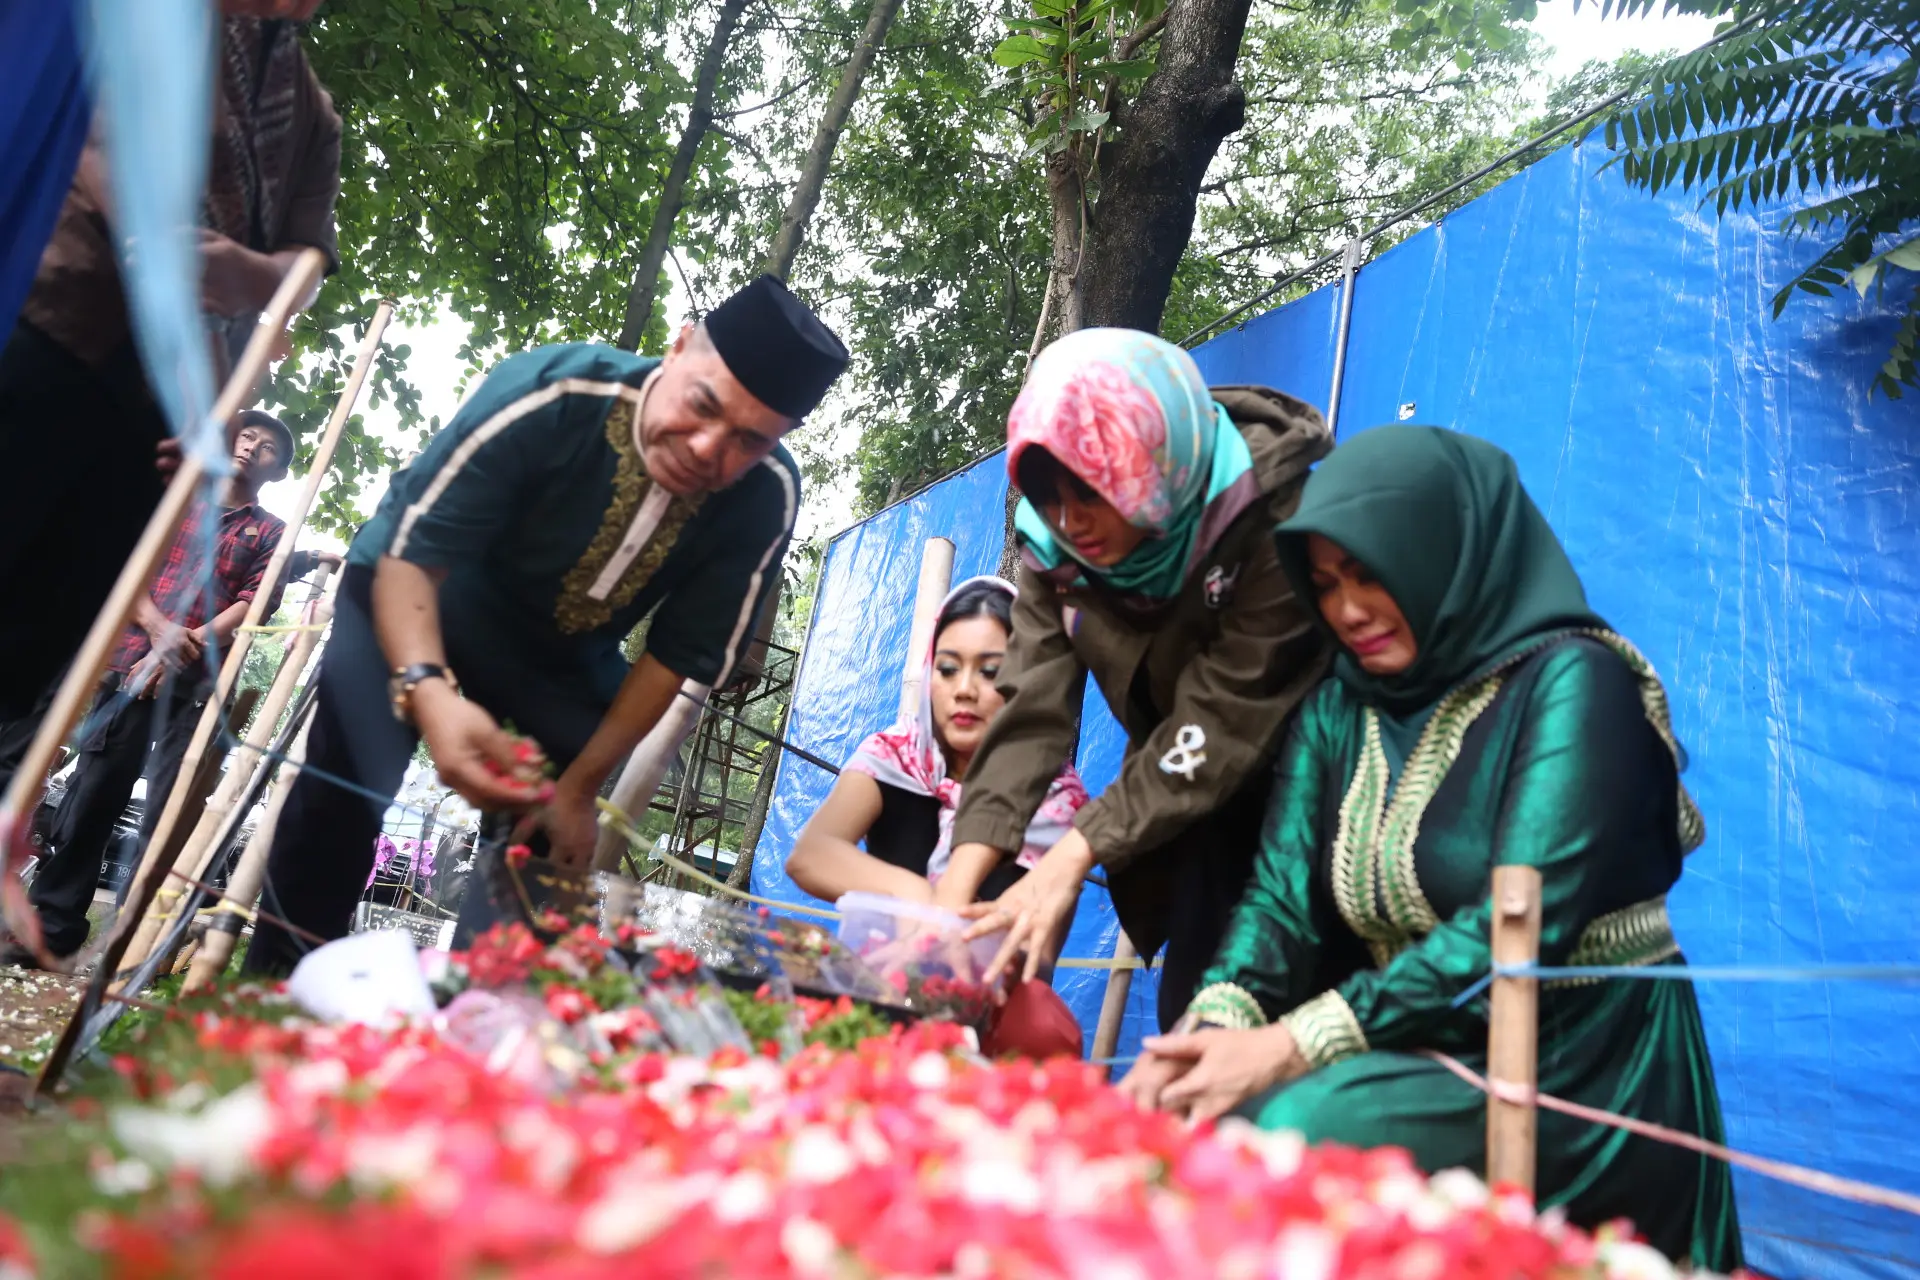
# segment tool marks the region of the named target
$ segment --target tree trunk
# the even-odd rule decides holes
[[[1015,515],[1021,496],[1013,485],[1009,484],[1005,506],[1003,541],[1003,546],[997,575],[1009,582],[1018,583],[1021,560],[1015,530]]]
[[[1245,124],[1245,93],[1233,78],[1252,0],[1174,0],[1161,32],[1155,70],[1119,116],[1117,137],[1102,152],[1099,202],[1079,274],[1085,298],[1083,324],[1129,327],[1157,333],[1177,266],[1190,240],[1203,178],[1222,141]]]
[[[735,27],[751,0],[725,0],[699,67],[687,123],[680,139],[659,198],[629,294],[618,346],[635,351],[652,317],[660,277],[678,214],[683,207],[685,187],[699,148],[713,121],[712,104],[718,80]]]
[[[1046,171],[1052,226],[1052,255],[1042,308],[1029,354],[1029,363],[1052,340],[1085,326],[1084,312],[1085,292],[1082,285],[1086,246],[1085,189],[1081,145],[1077,143],[1047,157]]]
[[[765,270],[783,280],[788,277],[822,192],[837,142],[867,74],[900,8],[901,0],[875,0],[864,30],[856,43],[819,124],[790,204],[784,213]]]

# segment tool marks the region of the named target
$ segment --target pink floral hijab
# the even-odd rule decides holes
[[[1151,334],[1129,329],[1095,328],[1072,333],[1042,351],[1010,413],[1007,462],[1014,477],[1025,450],[1039,446],[1149,536],[1121,563],[1103,569],[1084,564],[1031,501],[1023,499],[1016,512],[1016,531],[1029,564],[1058,586],[1096,584],[1136,611],[1155,611],[1177,595],[1220,533],[1260,495],[1247,443],[1212,394],[1189,353]]]
[[[939,638],[938,633],[928,642],[918,715],[866,738],[843,768],[848,772],[861,773],[915,795],[933,796],[939,803],[939,834],[928,864],[928,879],[937,879],[950,862],[952,825],[961,797],[961,782],[946,776],[946,761],[933,724],[931,704],[933,662]],[[1028,826],[1017,864],[1030,867],[1069,830],[1074,814],[1089,799],[1081,779],[1069,761],[1056,776]],[[941,613],[960,592],[983,583],[1003,591],[1010,601],[1016,593],[1013,585],[998,577],[980,576],[958,583],[941,603]]]

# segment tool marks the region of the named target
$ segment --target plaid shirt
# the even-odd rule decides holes
[[[163,615],[190,630],[237,602],[252,600],[260,588],[270,560],[284,532],[284,522],[255,503],[220,512],[210,593],[205,589],[202,521],[208,509],[205,503],[193,503],[157,572],[149,594]],[[138,624],[128,627],[110,661],[110,670],[126,675],[151,650],[151,637]],[[270,617],[277,606],[280,592],[276,589],[263,616]]]

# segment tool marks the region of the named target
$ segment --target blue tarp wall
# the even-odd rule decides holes
[[[1769,216],[1714,217],[1683,197],[1653,199],[1626,187],[1597,141],[1561,150],[1364,266],[1356,282],[1340,434],[1400,418],[1452,426],[1508,448],[1582,573],[1596,607],[1649,654],[1665,676],[1710,834],[1671,900],[1677,931],[1693,964],[1778,966],[1919,961],[1920,865],[1920,426],[1912,402],[1867,397],[1898,320],[1890,304],[1801,296],[1774,322],[1769,299],[1814,251],[1778,235]],[[1886,983],[1700,984],[1732,1147],[1920,1193],[1920,989]],[[829,552],[789,729],[798,744],[835,759],[892,716],[922,543],[936,533],[957,543],[956,574],[991,571],[1001,551],[1004,474],[997,455],[840,535]],[[1737,1173],[1749,1264],[1781,1278],[1920,1276],[1920,1234],[1913,1219]],[[1265,382],[1325,404],[1337,337],[1337,284],[1258,318],[1195,353],[1211,382]],[[784,762],[753,878],[759,892],[798,898],[780,862],[830,781],[802,761]],[[1114,777],[1121,735],[1094,698],[1088,709],[1081,767],[1093,789]],[[1068,954],[1107,955],[1113,945],[1111,906],[1089,895]],[[1105,974],[1062,975],[1068,998],[1091,1028]],[[1136,987],[1123,1054],[1151,1019],[1151,978]]]

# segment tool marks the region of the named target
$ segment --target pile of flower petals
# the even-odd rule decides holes
[[[968,1052],[964,1031],[928,1023],[840,1051],[814,1046],[793,1058],[648,1056],[629,1062],[613,1085],[556,1096],[493,1073],[422,1026],[382,1030],[231,1013],[199,1016],[194,1032],[207,1054],[247,1060],[251,1079],[223,1092],[122,1063],[142,1099],[107,1108],[111,1145],[92,1157],[100,1204],[79,1226],[110,1277],[332,1277],[403,1280],[506,1275],[544,1280],[628,1277],[1285,1277],[1289,1280],[1495,1280],[1673,1276],[1664,1260],[1619,1236],[1588,1237],[1463,1174],[1422,1177],[1401,1152],[1315,1148],[1239,1125],[1192,1132],[1168,1116],[1141,1114],[1081,1062],[985,1064]]]

